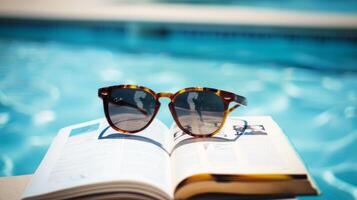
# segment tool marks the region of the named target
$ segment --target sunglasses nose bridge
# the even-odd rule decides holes
[[[162,92],[161,93],[157,93],[157,97],[160,98],[167,98],[171,99],[173,95],[172,93]]]

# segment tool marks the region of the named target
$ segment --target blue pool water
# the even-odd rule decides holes
[[[127,83],[144,85],[156,91],[165,91],[174,92],[187,86],[206,86],[232,91],[247,97],[250,105],[246,108],[234,111],[233,115],[272,115],[286,133],[306,164],[324,194],[316,199],[357,199],[357,42],[353,35],[338,37],[301,36],[288,34],[264,33],[213,33],[185,31],[133,32],[120,27],[112,28],[86,28],[69,25],[28,24],[15,26],[4,22],[0,27],[0,176],[7,176],[33,173],[58,130],[65,126],[101,117],[103,113],[101,101],[97,96],[97,88],[104,86]],[[167,106],[162,106],[158,117],[168,125],[173,122]]]

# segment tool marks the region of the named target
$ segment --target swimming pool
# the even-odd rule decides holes
[[[144,85],[156,91],[168,91],[173,92],[188,86],[206,86],[232,91],[247,97],[249,101],[249,107],[235,111],[233,115],[272,115],[290,138],[316,180],[324,195],[318,199],[350,199],[357,198],[357,157],[355,156],[357,140],[357,39],[354,33],[345,37],[338,37],[333,34],[320,36],[318,34],[308,35],[294,31],[279,31],[259,30],[247,28],[242,31],[205,31],[186,27],[166,29],[147,29],[139,31],[134,27],[118,24],[105,26],[81,25],[69,23],[58,24],[27,21],[22,23],[0,23],[0,176],[6,176],[33,173],[58,130],[65,126],[101,117],[103,113],[101,101],[97,96],[97,89],[103,86],[126,83]],[[167,107],[162,106],[157,116],[169,126],[173,121]]]

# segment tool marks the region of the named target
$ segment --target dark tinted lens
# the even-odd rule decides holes
[[[224,116],[224,104],[221,98],[212,92],[206,91],[201,91],[199,92],[194,91],[190,92],[186,92],[179,95],[174,99],[174,108],[179,122],[183,128],[192,133],[196,135],[208,135],[212,133],[218,129],[222,125]]]
[[[110,93],[108,105],[108,110],[110,119],[115,126],[122,130],[129,131],[136,131],[141,129],[145,127],[153,117],[155,110],[156,103],[155,99],[153,95],[143,90],[135,89],[123,88],[125,89],[115,89]]]

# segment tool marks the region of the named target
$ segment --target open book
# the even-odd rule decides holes
[[[105,119],[100,119],[63,128],[57,135],[23,195],[23,199],[51,199],[81,197],[96,199],[110,198],[139,199],[185,199],[210,194],[224,194],[248,196],[252,195],[257,196],[292,197],[299,195],[318,195],[318,190],[298,156],[279,127],[269,116],[229,118],[223,129],[212,138],[195,138],[183,133],[174,123],[170,129],[157,119],[147,128],[143,131],[135,134],[121,134],[110,128]]]

